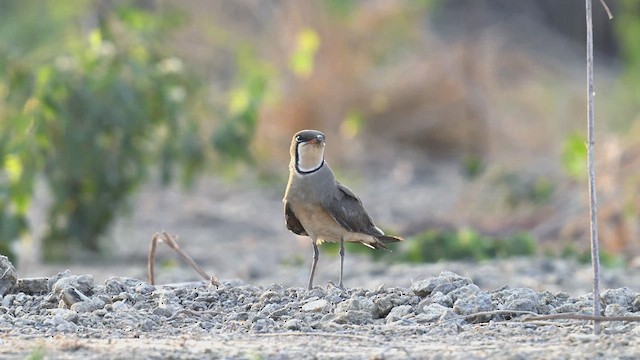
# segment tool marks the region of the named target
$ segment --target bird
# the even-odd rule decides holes
[[[310,291],[313,287],[313,282],[319,255],[318,245],[327,242],[340,243],[340,275],[338,287],[343,290],[344,242],[360,243],[372,249],[390,249],[384,244],[403,241],[401,237],[387,235],[375,225],[371,217],[364,208],[363,203],[349,188],[337,181],[332,170],[324,158],[325,135],[317,130],[303,130],[294,134],[290,147],[289,177],[283,200],[285,222],[287,229],[298,235],[310,237],[313,248],[313,258],[307,287]]]

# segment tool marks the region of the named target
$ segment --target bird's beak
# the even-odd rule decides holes
[[[317,137],[310,140],[308,142],[312,144],[319,144],[324,143],[324,136],[320,135],[317,136]]]

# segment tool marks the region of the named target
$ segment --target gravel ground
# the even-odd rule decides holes
[[[639,329],[635,323],[619,322],[604,323],[603,335],[593,337],[588,321],[566,320],[524,322],[529,313],[501,312],[497,310],[515,310],[543,314],[569,312],[590,313],[591,270],[588,266],[565,260],[537,258],[503,259],[482,263],[444,262],[420,265],[379,263],[366,256],[348,252],[345,265],[346,292],[329,284],[338,278],[339,260],[336,254],[321,253],[314,290],[304,291],[312,253],[308,239],[294,236],[284,228],[281,199],[284,186],[273,188],[208,179],[189,191],[148,186],[137,196],[130,215],[120,220],[109,237],[109,256],[60,266],[37,263],[37,245],[20,249],[22,256],[17,270],[5,271],[0,284],[0,358],[111,359],[200,359],[204,358],[253,359],[361,358],[374,359],[459,359],[640,358]],[[415,178],[387,176],[371,181],[345,181],[361,198],[379,225],[398,233],[433,216],[450,216],[466,195],[456,167],[420,168],[425,161],[396,164],[403,169],[410,165]],[[601,299],[606,316],[640,313],[640,268],[604,268]],[[180,235],[178,244],[209,272],[223,280],[219,288],[207,286],[165,246],[158,247],[158,286],[146,284],[146,258],[151,234],[161,230]],[[31,224],[45,224],[42,213],[31,213]],[[402,189],[401,195],[388,189]],[[35,227],[35,236],[43,230]]]
[[[639,324],[632,322],[604,322],[602,336],[591,336],[591,325],[584,321],[569,320],[525,321],[527,317],[537,314],[591,313],[591,295],[572,296],[565,292],[536,291],[525,287],[512,288],[505,286],[489,291],[481,289],[472,279],[449,271],[442,271],[439,275],[415,281],[408,287],[379,286],[373,289],[352,288],[344,290],[328,285],[311,290],[274,284],[264,287],[233,280],[214,286],[199,282],[153,286],[141,280],[123,277],[111,277],[101,284],[95,283],[93,275],[76,275],[66,271],[49,278],[18,279],[15,269],[4,259],[0,287],[4,292],[0,309],[0,325],[2,357],[7,359],[42,358],[85,358],[89,359],[158,358],[193,359],[205,358],[282,359],[344,358],[397,359],[445,358],[450,359],[489,358],[547,359],[552,358],[636,358],[640,355]],[[627,287],[604,290],[600,297],[606,316],[640,315],[640,295]]]

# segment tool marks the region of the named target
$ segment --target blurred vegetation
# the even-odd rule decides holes
[[[428,230],[412,237],[400,254],[400,260],[411,262],[435,262],[442,259],[457,260],[470,260],[479,261],[502,257],[523,256],[534,255],[537,247],[534,238],[524,233],[516,233],[504,238],[484,235],[470,229],[460,229],[458,230]]]
[[[457,230],[431,229],[407,238],[405,242],[401,243],[389,244],[391,253],[381,250],[373,250],[360,244],[350,243],[345,244],[346,252],[363,254],[377,261],[412,263],[432,263],[440,261],[472,261],[477,262],[501,258],[524,256],[544,256],[556,258],[571,259],[586,264],[591,263],[591,253],[589,248],[582,249],[571,243],[567,243],[559,249],[543,244],[539,244],[533,236],[525,232],[518,232],[501,237],[483,234],[472,229],[462,228]],[[620,267],[626,264],[625,257],[603,249],[600,253],[602,266],[611,267]],[[339,256],[339,243],[325,243],[319,248],[329,256]],[[291,265],[301,266],[305,263],[299,258],[291,260]]]
[[[76,250],[101,251],[100,237],[144,179],[157,172],[165,185],[173,180],[178,169],[182,181],[187,185],[204,165],[207,149],[201,124],[208,110],[202,106],[207,96],[206,83],[167,45],[173,34],[185,21],[185,14],[163,2],[135,1],[53,1],[31,2],[9,0],[0,2],[0,115],[5,119],[0,125],[0,252],[12,256],[10,242],[28,231],[26,216],[37,180],[42,179],[47,184],[53,199],[47,217],[48,228],[43,243],[44,260],[65,260]],[[236,160],[246,155],[257,121],[257,114],[269,74],[250,57],[239,54],[238,60],[240,76],[231,98],[229,109],[219,116],[227,120],[212,140],[217,151]]]
[[[392,253],[381,250],[375,251],[360,244],[345,244],[346,251],[366,254],[377,260],[417,263],[427,263],[448,260],[461,260],[478,261],[517,256],[524,256],[535,255],[538,249],[535,239],[527,233],[517,233],[504,237],[498,237],[481,234],[471,229],[446,230],[436,229],[431,229],[407,238],[405,242],[388,245]],[[337,255],[339,248],[339,244],[333,243],[328,243],[321,246],[324,252]]]
[[[227,165],[236,163],[238,161],[254,161],[251,151],[251,143],[258,124],[260,109],[268,94],[268,86],[269,80],[273,75],[273,69],[265,62],[257,58],[252,48],[248,46],[241,46],[236,53],[236,63],[238,75],[237,83],[231,91],[227,110],[220,115],[224,120],[212,137],[212,145],[219,153]]]
[[[482,30],[482,21],[503,16],[496,8],[526,9],[532,3],[479,1],[471,7],[460,1],[406,0],[375,6],[352,0],[257,2],[176,2],[157,0],[106,0],[34,1],[2,0],[0,4],[0,253],[11,255],[11,242],[28,233],[26,214],[32,203],[36,183],[45,183],[52,197],[48,212],[43,256],[48,259],[64,259],[72,248],[100,251],[99,238],[141,183],[155,174],[166,184],[177,179],[188,185],[210,160],[220,160],[223,172],[241,162],[255,162],[254,135],[259,129],[264,142],[279,141],[302,127],[320,126],[348,140],[363,134],[381,134],[403,145],[411,144],[430,154],[444,147],[461,156],[461,170],[469,183],[487,181],[487,188],[497,188],[505,202],[512,223],[516,206],[560,204],[564,186],[551,176],[530,176],[520,171],[533,163],[524,161],[493,176],[503,159],[483,148],[485,143],[504,153],[517,148],[532,159],[538,137],[571,181],[585,177],[586,148],[583,137],[572,127],[583,102],[565,94],[570,80],[559,75],[536,58],[505,42]],[[613,99],[596,108],[608,110],[607,123],[624,134],[638,122],[640,73],[640,2],[623,0],[615,4],[614,39],[622,60]],[[528,251],[528,236],[520,234],[498,239],[470,230],[424,232],[393,253],[409,261],[427,261],[429,249],[444,257],[479,259],[494,255],[514,255]],[[582,24],[584,19],[571,5],[537,2],[551,15],[565,17],[567,10],[577,14],[561,24]],[[266,109],[275,85],[287,96],[278,109]],[[630,222],[637,221],[638,203],[636,198],[623,202]],[[638,177],[622,176],[623,186],[637,192]],[[204,19],[209,28],[191,28],[193,19]],[[446,27],[452,18],[465,20],[463,26]],[[452,34],[439,38],[431,23]],[[472,210],[474,198],[468,197],[462,206]],[[574,209],[555,209],[579,218]],[[535,209],[520,216],[535,219]],[[468,216],[464,222],[473,224],[477,217]],[[555,126],[559,119],[569,125]]]
[[[546,256],[557,257],[559,256],[566,259],[572,259],[584,264],[588,264],[591,263],[591,249],[579,249],[573,244],[568,243],[562,248],[559,253],[555,251],[545,251]],[[627,263],[625,258],[619,254],[615,254],[609,251],[601,250],[600,253],[600,262],[603,266],[610,267],[623,267]]]

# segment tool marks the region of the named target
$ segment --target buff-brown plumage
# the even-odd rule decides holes
[[[344,242],[358,242],[375,249],[387,249],[385,243],[402,241],[402,238],[386,235],[376,226],[360,200],[351,190],[337,181],[331,169],[324,159],[325,135],[317,130],[303,130],[293,136],[290,149],[291,158],[289,179],[284,198],[285,221],[288,229],[299,235],[311,237],[314,255],[308,288],[312,287],[318,256],[317,245],[325,241],[341,243],[341,269],[339,286],[342,287],[342,270],[344,254]]]

